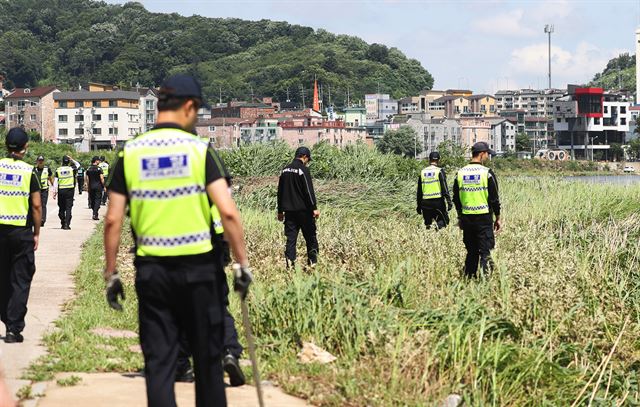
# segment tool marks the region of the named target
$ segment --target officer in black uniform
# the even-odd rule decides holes
[[[109,164],[106,160],[105,156],[100,156],[100,161],[98,165],[102,170],[106,182],[108,178],[110,169],[110,165]],[[105,206],[108,198],[108,196],[107,191],[105,190],[102,196],[101,205]]]
[[[117,297],[124,298],[124,289],[115,268],[123,220],[128,204],[131,211],[131,225],[137,239],[136,268],[136,290],[138,295],[140,339],[144,357],[148,406],[175,406],[174,382],[180,334],[185,331],[194,360],[197,406],[225,406],[226,402],[221,361],[223,336],[222,315],[222,287],[215,264],[211,242],[211,213],[205,203],[213,202],[218,207],[228,240],[238,263],[234,265],[234,288],[244,299],[252,278],[249,268],[240,216],[228,190],[228,177],[220,159],[209,151],[205,143],[187,132],[194,128],[199,107],[203,104],[200,85],[192,77],[177,75],[165,80],[159,92],[157,125],[154,129],[127,143],[116,162],[108,183],[110,205],[105,220],[105,244],[107,299],[112,308],[122,309]],[[176,211],[190,218],[190,222],[175,221]],[[171,185],[182,185],[191,182],[193,187],[172,189]]]
[[[286,241],[285,256],[288,267],[295,267],[297,237],[301,229],[306,242],[308,263],[312,267],[317,263],[317,257],[319,250],[316,232],[316,220],[320,215],[317,204],[311,176],[307,165],[311,160],[311,151],[306,147],[300,147],[296,150],[294,161],[283,169],[279,178],[277,201],[278,221],[284,221]]]
[[[81,196],[85,185],[85,170],[81,163],[76,169],[76,173],[78,190],[78,194]]]
[[[424,173],[431,173],[437,175],[437,182],[434,186],[428,185],[432,189],[427,189],[425,183],[430,181],[425,179],[422,173],[418,180],[417,193],[417,213],[422,214],[426,228],[430,229],[433,222],[435,220],[437,229],[445,228],[449,223],[448,211],[452,209],[453,206],[448,187],[446,175],[444,168],[439,168],[440,154],[436,151],[432,151],[429,156],[429,160],[430,166],[423,170]],[[428,191],[435,191],[436,197],[426,197],[423,192],[425,189]]]
[[[49,167],[44,164],[44,157],[41,155],[37,157],[35,170],[38,176],[40,181],[41,191],[41,195],[42,217],[41,226],[45,226],[47,215],[47,205],[50,185],[53,185],[53,175]]]
[[[98,214],[101,204],[102,196],[105,190],[105,182],[102,170],[98,165],[100,161],[98,157],[94,156],[92,159],[92,165],[86,170],[86,185],[89,196],[89,205],[93,212],[93,220],[99,220]]]
[[[64,230],[70,230],[70,224],[72,217],[72,209],[74,200],[76,173],[75,169],[71,165],[71,158],[65,155],[62,159],[62,166],[56,169],[55,176],[57,184],[57,189],[54,193],[54,199],[58,198],[58,204],[59,210],[58,214],[61,222],[61,228]]]
[[[6,327],[5,343],[23,342],[22,332],[24,328],[31,282],[35,271],[35,260],[34,253],[38,247],[41,218],[40,179],[32,166],[22,161],[27,151],[29,137],[22,128],[14,128],[9,131],[6,137],[6,145],[9,157],[0,160],[0,318]]]

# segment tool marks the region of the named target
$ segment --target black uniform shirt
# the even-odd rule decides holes
[[[91,165],[86,171],[85,173],[88,178],[89,185],[89,189],[102,189],[103,185],[100,177],[103,173],[102,169],[96,165]]]
[[[497,179],[492,169],[489,169],[488,180],[488,196],[489,214],[470,215],[463,215],[459,192],[458,177],[454,180],[453,189],[453,201],[460,219],[464,218],[466,221],[482,223],[493,223],[493,214],[499,217],[501,210],[501,206],[498,191],[498,184]],[[482,165],[477,163],[470,163],[476,165]]]
[[[283,169],[279,178],[278,188],[277,205],[278,213],[297,211],[312,211],[317,209],[317,204],[310,172],[301,160],[295,158],[293,162]]]
[[[442,167],[439,174],[439,178],[442,196],[441,198],[429,199],[423,199],[422,182],[422,178],[423,177],[419,176],[417,189],[417,207],[434,208],[442,208],[445,201],[450,207],[452,204],[451,197],[449,191],[445,171]]]

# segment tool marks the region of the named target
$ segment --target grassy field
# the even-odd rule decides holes
[[[293,394],[301,395],[317,405],[338,406],[432,405],[452,393],[461,394],[468,405],[640,405],[640,265],[638,200],[640,188],[572,183],[553,178],[503,178],[501,182],[505,227],[498,237],[494,255],[498,268],[487,280],[469,281],[460,277],[464,255],[460,231],[453,226],[439,232],[425,230],[415,208],[414,180],[373,179],[354,175],[349,180],[328,176],[316,183],[322,214],[318,224],[321,258],[316,271],[288,271],[284,268],[282,225],[275,220],[275,177],[238,178],[236,198],[242,210],[256,283],[252,286],[251,311],[263,374]],[[51,353],[32,368],[30,378],[42,379],[57,371],[133,371],[142,367],[141,356],[128,350],[136,339],[103,339],[88,332],[95,326],[136,330],[136,302],[132,284],[131,256],[122,255],[120,268],[127,282],[126,312],[120,315],[108,309],[103,296],[101,240],[97,235],[88,242],[77,275],[77,298],[57,325],[59,329],[45,339]],[[310,340],[339,358],[330,365],[301,365],[296,359],[302,343]],[[232,297],[232,313],[239,317],[239,303]],[[124,241],[124,252],[131,241]]]

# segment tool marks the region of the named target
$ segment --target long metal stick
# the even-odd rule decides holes
[[[255,344],[251,326],[248,313],[248,307],[246,303],[246,299],[241,299],[241,307],[243,323],[247,341],[248,345],[250,358],[252,366],[253,377],[257,392],[259,404],[260,407],[264,407],[264,404],[260,378],[255,350]]]

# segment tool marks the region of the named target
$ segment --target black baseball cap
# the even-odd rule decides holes
[[[476,142],[472,147],[472,154],[483,152],[487,152],[492,155],[496,155],[495,151],[491,149],[490,149],[489,145],[485,142]]]
[[[70,163],[70,158],[66,155],[62,157],[62,162],[63,164],[67,164]]]
[[[183,74],[176,74],[166,79],[162,84],[160,88],[159,93],[163,95],[180,98],[190,98],[199,99],[201,107],[210,108],[210,106],[206,103],[202,94],[202,89],[200,84],[196,79],[191,76]]]
[[[36,160],[37,161],[44,161],[44,156],[40,155],[39,155]]]
[[[9,150],[14,151],[19,151],[23,149],[28,142],[29,138],[26,132],[21,128],[17,127],[12,129],[7,133],[6,140],[6,145]]]
[[[434,151],[429,154],[429,160],[435,161],[436,160],[440,160],[440,156],[439,152],[435,151]]]
[[[296,149],[295,156],[296,158],[301,156],[306,155],[311,161],[311,153],[309,148],[305,147],[300,147]]]
[[[91,160],[92,163],[96,161],[98,161],[101,159],[97,156],[93,156]]]

